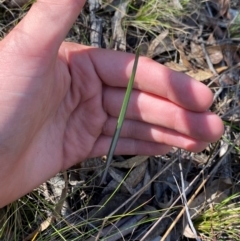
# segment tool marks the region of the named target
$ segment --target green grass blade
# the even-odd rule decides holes
[[[139,55],[140,50],[138,49],[136,53],[136,55],[134,63],[133,68],[130,79],[128,83],[127,89],[125,95],[121,109],[118,120],[114,135],[108,152],[106,164],[106,168],[103,175],[100,185],[104,183],[105,183],[106,176],[116,147],[117,143],[121,130],[126,113],[132,90],[136,72],[138,63]]]

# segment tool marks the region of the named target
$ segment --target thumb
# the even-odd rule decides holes
[[[38,0],[33,5],[27,14],[22,20],[10,33],[4,40],[6,44],[11,46],[11,51],[14,46],[14,52],[20,54],[29,54],[33,53],[36,55],[43,55],[56,54],[61,44],[72,25],[80,12],[86,0]]]

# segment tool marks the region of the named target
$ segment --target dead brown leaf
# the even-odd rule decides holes
[[[165,52],[166,50],[164,49],[167,49],[162,47],[166,47],[166,46],[163,41],[167,36],[168,36],[169,32],[170,31],[166,30],[164,31],[155,38],[151,43],[148,49],[147,53],[147,57],[152,58],[160,53],[157,53],[160,51],[156,51],[159,45],[161,45],[161,51],[163,48]]]
[[[137,156],[133,157],[124,161],[120,162],[115,162],[111,163],[111,165],[112,167],[123,168],[129,169],[137,166],[141,164],[141,163],[146,161],[149,157],[150,156]]]
[[[189,60],[188,56],[185,53],[185,49],[184,51],[185,45],[186,44],[182,43],[178,38],[175,42],[176,47],[180,55],[181,60],[184,66],[188,69],[192,69],[193,67]]]
[[[113,179],[119,183],[123,182],[122,183],[123,185],[132,196],[135,192],[135,191],[130,184],[125,181],[121,181],[124,179],[125,174],[122,172],[112,167],[109,168],[109,173]]]
[[[194,70],[189,70],[184,66],[180,64],[173,62],[168,62],[164,64],[166,66],[173,70],[183,72],[195,79],[199,81],[204,81],[214,76],[212,72],[209,70],[200,70],[202,69]],[[226,66],[224,66],[222,67],[218,68],[217,67],[216,72],[219,73],[227,69],[228,67]]]
[[[204,70],[198,69],[197,71],[193,71],[191,70],[187,72],[186,73],[186,74],[199,81],[203,81],[208,79],[214,76],[212,72],[208,70]]]
[[[205,67],[206,65],[205,58],[202,47],[200,44],[196,44],[194,41],[191,41],[190,45],[191,49],[191,53],[189,54],[189,58],[194,59],[201,67]]]
[[[223,56],[221,48],[219,45],[214,45],[216,46],[208,46],[207,45],[206,50],[208,54],[212,64],[216,64],[220,63],[223,59]]]
[[[143,162],[139,165],[133,169],[129,175],[129,177],[127,177],[126,182],[127,184],[133,188],[134,188],[140,183],[143,178],[145,174],[146,169],[148,164],[148,162],[144,161],[146,162]]]
[[[181,72],[185,72],[189,69],[187,67],[181,64],[176,63],[172,61],[170,62],[166,62],[165,65],[166,66],[171,69],[177,71]]]
[[[184,229],[183,234],[185,237],[193,239],[196,239],[196,235],[194,234],[189,226],[189,224],[187,224]]]

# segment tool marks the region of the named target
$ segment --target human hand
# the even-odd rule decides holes
[[[0,64],[1,68],[0,81],[0,159],[1,166],[0,175],[0,206],[3,206],[30,191],[57,173],[87,158],[103,155],[107,153],[114,131],[117,119],[131,72],[134,60],[134,56],[130,54],[94,48],[76,44],[62,42],[84,4],[84,0],[38,0],[25,17],[0,44]],[[126,118],[116,150],[116,154],[128,154],[151,155],[167,153],[174,146],[197,152],[205,148],[208,142],[213,142],[220,138],[223,131],[223,126],[219,117],[207,111],[212,102],[212,93],[207,87],[183,74],[175,72],[147,58],[140,57],[133,91],[127,113]]]

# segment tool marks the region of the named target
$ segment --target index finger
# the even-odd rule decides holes
[[[174,71],[146,57],[140,57],[138,62],[137,71],[134,84],[134,88],[168,99],[176,104],[192,111],[199,112],[206,111],[211,106],[213,98],[211,90],[203,84],[182,73]],[[110,86],[121,87],[126,87],[132,71],[132,68],[135,56],[134,55],[125,53],[108,50],[92,49],[89,52],[97,73],[104,83]]]

